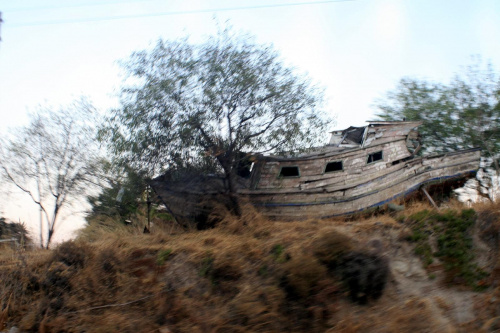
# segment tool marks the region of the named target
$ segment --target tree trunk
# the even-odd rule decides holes
[[[43,216],[42,214],[43,212],[41,207],[39,207],[39,219],[40,237],[40,246],[43,250],[44,247],[43,234]]]
[[[49,229],[48,233],[48,237],[46,247],[46,249],[50,249],[49,248],[51,241],[54,231],[53,229]]]
[[[236,182],[236,177],[233,172],[230,171],[229,173],[226,173],[226,179],[228,186],[228,193],[230,205],[230,210],[238,217],[240,217],[242,212],[241,213],[241,208],[239,200],[237,193]]]
[[[237,193],[237,189],[236,184],[237,182],[235,173],[230,162],[230,159],[221,156],[217,158],[223,169],[226,183],[226,190],[229,201],[229,209],[232,213],[238,217],[240,217],[242,212],[241,213],[241,208],[239,200]]]
[[[55,231],[55,226],[58,215],[58,214],[60,207],[58,203],[55,204],[55,205],[51,223],[48,226],[49,230],[48,231],[48,235],[47,244],[46,248],[48,249],[50,245],[52,238],[53,235]]]

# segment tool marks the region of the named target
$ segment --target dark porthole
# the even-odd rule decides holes
[[[333,172],[338,171],[342,171],[343,169],[343,165],[342,161],[336,161],[332,162],[328,162],[325,168],[325,173]]]
[[[300,175],[299,172],[299,168],[296,166],[288,166],[286,167],[282,167],[280,171],[279,177],[297,177]]]
[[[380,151],[368,155],[367,162],[367,164],[370,163],[376,162],[382,160],[383,160],[383,156],[382,151]]]

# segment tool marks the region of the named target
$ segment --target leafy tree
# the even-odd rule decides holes
[[[23,246],[31,242],[28,231],[23,223],[19,222],[18,223],[14,222],[8,222],[4,217],[0,217],[0,239],[14,238]]]
[[[272,47],[256,44],[250,37],[233,33],[229,28],[211,37],[201,44],[192,44],[186,39],[174,41],[159,41],[153,49],[134,53],[125,66],[128,76],[128,83],[122,90],[122,107],[115,110],[109,120],[109,126],[101,132],[102,138],[109,141],[111,150],[124,161],[138,169],[145,169],[154,175],[164,171],[191,170],[198,172],[219,172],[226,178],[227,189],[235,212],[240,213],[235,194],[236,188],[235,179],[238,167],[246,153],[280,152],[314,145],[329,123],[321,110],[323,91],[313,85],[307,77],[296,74],[293,69],[284,65]]]
[[[376,115],[385,120],[410,120],[423,121],[423,125],[419,129],[422,135],[423,148],[430,152],[445,152],[476,147],[481,147],[485,157],[497,157],[500,152],[500,78],[490,65],[483,67],[478,59],[460,74],[455,76],[448,84],[431,82],[412,78],[405,78],[401,80],[397,88],[387,94],[387,98],[377,104],[381,112]]]
[[[73,200],[86,193],[91,185],[95,183],[95,168],[97,157],[94,142],[95,134],[92,119],[95,109],[84,100],[71,106],[55,111],[48,109],[41,109],[36,113],[32,115],[30,124],[25,127],[16,129],[11,136],[0,141],[0,172],[5,180],[24,193],[38,206],[40,213],[39,217],[40,229],[40,246],[48,248],[58,225],[61,209],[71,204]],[[42,233],[45,228],[46,236]]]
[[[87,221],[92,222],[95,217],[102,215],[118,217],[123,221],[130,218],[133,215],[137,213],[141,203],[141,197],[146,189],[146,176],[128,167],[121,167],[113,165],[108,162],[104,162],[103,174],[108,174],[106,183],[98,194],[94,195],[89,195],[87,199],[91,207],[91,209],[87,217]]]

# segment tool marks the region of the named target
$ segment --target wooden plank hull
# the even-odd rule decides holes
[[[424,186],[452,180],[470,177],[474,175],[479,166],[480,150],[470,150],[449,154],[439,155],[432,157],[416,158],[388,168],[386,172],[378,172],[376,177],[359,182],[335,182],[328,184],[318,183],[318,188],[295,188],[284,191],[279,189],[256,189],[240,188],[240,196],[247,199],[266,216],[273,219],[294,220],[312,217],[317,219],[356,213],[366,209],[383,205],[391,201],[408,195]],[[192,221],[206,218],[213,207],[213,202],[224,203],[223,181],[212,181],[211,186],[205,186],[203,192],[193,184],[171,184],[168,190],[152,184],[162,200],[182,224],[186,224]]]
[[[468,177],[474,175],[479,166],[479,150],[472,150],[448,155],[441,155],[429,158],[420,158],[409,161],[395,171],[381,175],[381,176],[365,182],[352,185],[337,186],[335,185],[322,187],[320,192],[314,194],[309,191],[303,193],[299,190],[287,193],[264,193],[267,191],[243,191],[245,196],[265,215],[277,219],[295,219],[307,217],[329,217],[355,213],[365,209],[382,205],[395,199],[409,194],[419,189],[423,186]]]
[[[265,215],[275,219],[297,220],[310,217],[321,218],[356,213],[368,208],[383,205],[397,198],[405,196],[426,185],[471,177],[479,167],[480,149],[474,149],[423,157],[414,157],[420,147],[415,141],[420,137],[413,129],[421,124],[417,122],[371,122],[368,126],[361,128],[351,127],[341,132],[332,132],[334,137],[331,141],[336,143],[299,156],[256,156],[250,179],[238,179],[238,195],[246,199]],[[206,217],[217,204],[229,205],[225,183],[222,178],[201,176],[175,182],[166,182],[160,179],[155,180],[151,183],[160,198],[167,206],[176,218],[184,223]]]

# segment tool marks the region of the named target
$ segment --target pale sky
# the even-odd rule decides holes
[[[190,35],[194,42],[216,32],[217,25],[229,21],[234,28],[255,36],[258,42],[274,45],[286,63],[309,75],[316,82],[325,88],[328,99],[327,111],[337,118],[337,125],[330,130],[346,128],[351,125],[363,125],[364,121],[374,118],[374,102],[393,89],[402,77],[407,76],[444,82],[463,67],[471,63],[471,56],[480,55],[484,61],[490,61],[498,73],[500,66],[500,0],[360,0],[344,1],[284,0],[182,0],[45,0],[0,0],[0,10],[3,20],[0,30],[0,130],[26,123],[28,111],[35,109],[37,105],[62,105],[86,95],[102,113],[118,103],[116,96],[122,80],[117,60],[127,58],[132,52],[150,47],[160,38],[173,39]],[[19,211],[8,215],[12,201],[0,197],[0,209],[8,217],[17,220]]]

